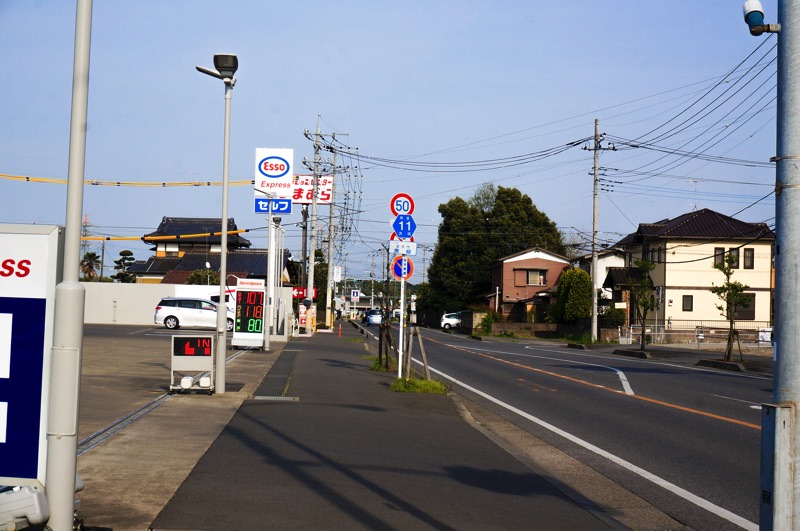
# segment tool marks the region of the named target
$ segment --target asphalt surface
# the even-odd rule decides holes
[[[395,393],[388,388],[395,375],[370,370],[371,361],[357,329],[346,322],[339,333],[319,333],[309,338],[298,338],[269,352],[246,351],[228,363],[226,393],[210,395],[196,393],[172,395],[151,412],[78,457],[78,469],[85,483],[79,515],[87,525],[124,529],[195,530],[264,529],[679,529],[681,525],[595,472],[460,397]],[[85,337],[80,437],[163,393],[169,385],[169,341],[132,334],[126,351],[105,339]],[[132,369],[116,369],[123,360],[131,360]]]

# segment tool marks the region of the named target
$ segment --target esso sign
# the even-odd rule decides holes
[[[27,277],[31,271],[31,260],[27,259],[23,259],[17,260],[9,258],[7,259],[3,259],[0,263],[0,277],[12,277],[12,276],[20,278]]]
[[[397,216],[403,214],[410,215],[414,213],[415,204],[413,199],[408,193],[397,193],[392,199],[390,203],[390,209],[393,215]]]
[[[290,163],[282,157],[274,156],[273,156],[262,159],[259,163],[258,168],[261,174],[270,178],[278,178],[287,174],[290,169]]]
[[[256,148],[255,153],[254,188],[254,197],[263,199],[265,195],[273,195],[277,198],[290,198],[293,190],[293,149]]]

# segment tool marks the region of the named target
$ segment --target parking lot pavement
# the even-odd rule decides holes
[[[228,364],[226,370],[226,393],[212,395],[192,393],[171,395],[151,412],[78,458],[78,470],[85,484],[84,490],[77,495],[81,503],[79,515],[87,525],[106,526],[116,529],[146,529],[230,420],[240,405],[253,391],[277,358],[283,345],[273,343],[271,352],[247,351]],[[170,381],[170,338],[173,332],[147,327],[113,327],[105,331],[84,335],[83,363],[79,428],[79,441],[167,392]]]

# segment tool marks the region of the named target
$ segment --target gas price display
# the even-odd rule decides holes
[[[236,314],[234,331],[241,333],[262,333],[264,322],[264,300],[265,294],[263,290],[259,291],[237,290],[236,295]]]

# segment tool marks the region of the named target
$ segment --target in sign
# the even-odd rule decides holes
[[[397,193],[392,199],[390,203],[390,211],[396,216],[403,214],[408,215],[413,214],[415,205],[412,197],[406,193]]]
[[[287,174],[290,169],[290,163],[285,159],[278,156],[271,156],[263,159],[259,162],[258,167],[260,173],[269,178],[278,178]]]

